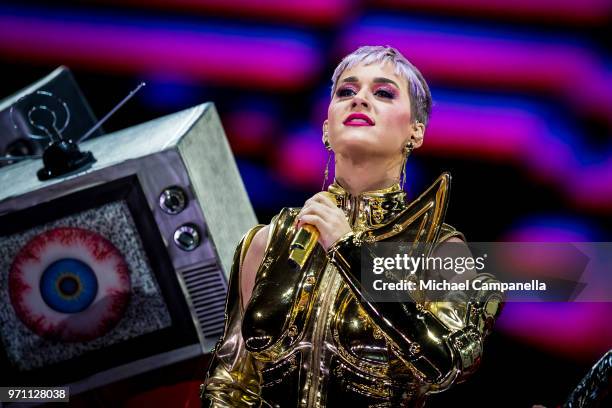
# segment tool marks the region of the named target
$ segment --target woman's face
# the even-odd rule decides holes
[[[401,157],[404,146],[412,140],[415,148],[420,146],[422,137],[423,125],[412,123],[407,81],[394,73],[394,69],[391,63],[375,63],[368,65],[359,64],[343,72],[338,80],[334,94],[329,106],[327,123],[329,139],[332,149],[338,154],[346,156],[386,157],[393,158]]]

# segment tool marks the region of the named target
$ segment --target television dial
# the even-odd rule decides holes
[[[200,234],[196,225],[190,224],[184,224],[175,231],[174,236],[174,241],[177,246],[183,250],[187,251],[191,251],[198,247],[201,241]]]
[[[187,197],[183,189],[179,187],[175,186],[164,189],[160,195],[159,200],[159,205],[162,210],[167,213],[173,215],[177,214],[184,210],[187,204]]]

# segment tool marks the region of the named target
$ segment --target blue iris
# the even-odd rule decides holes
[[[95,299],[98,289],[98,283],[95,273],[92,268],[82,261],[70,258],[66,258],[54,262],[46,268],[42,275],[40,282],[40,291],[43,299],[49,307],[59,312],[66,313],[77,313],[86,309]]]

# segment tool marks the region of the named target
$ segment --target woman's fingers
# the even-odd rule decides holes
[[[309,224],[315,226],[319,231],[325,226],[325,222],[324,221],[319,215],[313,214],[305,214],[300,217],[300,223],[298,224],[298,228],[305,224]]]
[[[334,202],[323,193],[319,193],[307,200],[298,215],[297,229],[301,228],[305,224],[309,224],[314,226],[319,232],[319,242],[325,250],[340,237],[351,230],[344,212],[336,206]]]
[[[315,215],[323,220],[328,220],[332,213],[329,208],[317,202],[313,202],[307,206],[303,207],[298,216],[298,227],[300,227],[305,223],[309,223],[303,218],[307,215]]]
[[[334,201],[333,201],[328,197],[326,192],[320,192],[315,195],[310,199],[314,201],[315,202],[317,202],[331,208],[337,208],[337,207]]]

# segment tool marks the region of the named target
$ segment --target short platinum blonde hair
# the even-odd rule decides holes
[[[420,122],[427,126],[429,118],[431,112],[432,100],[431,94],[427,83],[418,69],[411,63],[395,48],[388,46],[363,46],[345,57],[336,68],[332,76],[332,87],[331,92],[332,98],[337,86],[337,82],[344,71],[353,67],[361,63],[365,65],[369,65],[375,63],[380,63],[391,62],[395,69],[395,74],[406,79],[408,85],[408,89],[411,105],[411,113],[413,120]]]

